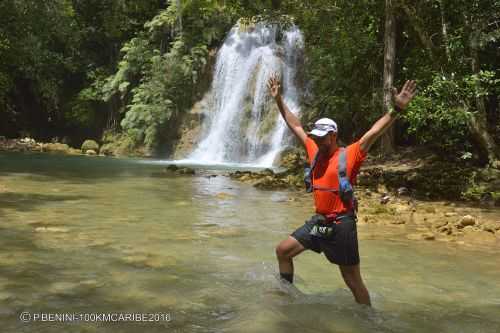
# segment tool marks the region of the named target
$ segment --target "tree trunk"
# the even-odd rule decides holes
[[[384,92],[383,97],[384,112],[387,112],[392,105],[392,94],[391,90],[393,86],[395,62],[395,52],[396,32],[395,17],[393,7],[392,0],[386,0],[386,13],[385,24],[384,47],[384,62],[383,85]],[[381,153],[384,155],[394,152],[394,127],[390,126],[381,138]]]
[[[432,63],[436,63],[435,58],[436,60],[436,54],[435,56],[436,51],[433,43],[430,37],[424,29],[425,23],[418,17],[417,12],[414,7],[409,6],[404,0],[398,2],[398,6],[402,9],[408,18],[411,25],[416,32],[422,44],[428,52],[430,59]]]
[[[439,0],[440,9],[441,17],[441,23],[443,39],[443,43],[445,48],[447,60],[449,64],[451,61],[451,56],[449,40],[447,29],[447,25],[445,16],[445,12],[443,0]]]
[[[491,163],[500,158],[500,154],[496,145],[488,131],[486,105],[483,97],[479,95],[476,99],[477,112],[473,114],[469,123],[469,126],[473,139],[480,148],[480,155],[485,162]],[[473,74],[477,74],[481,71],[479,59],[479,43],[480,31],[473,27],[470,46],[471,52],[471,64]]]

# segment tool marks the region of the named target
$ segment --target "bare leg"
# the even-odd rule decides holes
[[[364,304],[371,306],[370,297],[368,291],[363,282],[360,272],[360,268],[359,263],[358,265],[346,266],[339,266],[342,276],[345,282],[350,289],[354,296],[357,303]]]
[[[293,280],[294,267],[293,266],[293,258],[305,250],[305,248],[293,237],[289,236],[287,239],[280,242],[276,249],[276,253],[278,261],[279,266],[279,270],[282,277],[292,282]]]

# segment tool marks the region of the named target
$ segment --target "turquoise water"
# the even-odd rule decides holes
[[[3,332],[224,332],[500,332],[500,253],[495,249],[476,251],[447,243],[409,241],[398,237],[373,237],[369,226],[359,225],[362,272],[372,297],[373,310],[357,305],[343,283],[336,267],[329,264],[323,256],[307,252],[296,259],[297,288],[282,287],[276,280],[275,246],[312,213],[312,201],[299,194],[282,191],[261,191],[226,178],[221,170],[200,170],[196,176],[184,177],[165,174],[161,165],[135,160],[27,154],[0,154],[0,318]],[[164,314],[164,320],[149,322],[73,322],[33,321],[33,316],[42,313],[62,314],[121,313]],[[30,322],[20,321],[23,311],[32,315]]]

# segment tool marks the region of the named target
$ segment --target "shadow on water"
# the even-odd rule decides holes
[[[0,193],[0,214],[4,208],[10,208],[15,209],[19,211],[30,211],[42,205],[53,202],[61,202],[81,200],[86,200],[90,198],[90,197],[83,195],[75,195],[53,194],[24,193],[9,192]]]
[[[138,163],[139,160],[105,157],[72,156],[29,153],[0,153],[0,176],[8,176],[14,174],[23,174],[33,180],[42,182],[44,181],[49,182],[55,179],[61,180],[76,184],[87,183],[95,183],[105,180],[115,180],[120,177],[134,176],[139,175],[150,176],[153,172],[157,172],[163,168],[163,166]]]

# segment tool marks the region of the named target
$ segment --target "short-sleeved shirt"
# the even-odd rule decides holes
[[[338,161],[340,154],[340,149],[337,149],[329,158],[325,156],[319,156],[315,167],[313,171],[313,185],[322,188],[313,190],[316,213],[325,215],[345,213],[348,209],[341,200],[337,193],[320,189],[327,189],[338,190]],[[362,164],[368,154],[361,149],[360,142],[358,141],[346,147],[347,163],[346,169],[348,177],[352,185],[356,185],[356,177]],[[309,137],[306,138],[306,148],[310,164],[312,162],[318,150],[316,143]]]

